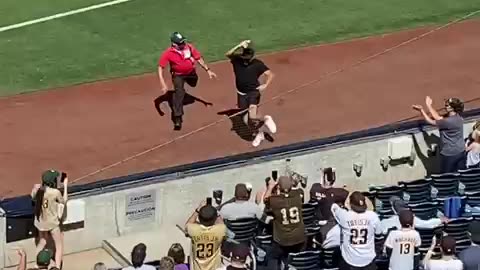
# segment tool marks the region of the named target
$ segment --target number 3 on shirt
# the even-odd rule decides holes
[[[282,215],[282,224],[286,225],[299,223],[300,222],[299,209],[296,207],[292,207],[287,210],[286,208],[282,208],[280,211]]]
[[[198,244],[197,245],[196,254],[198,259],[208,258],[212,256],[213,255],[214,247],[213,243],[208,243],[206,244],[200,243]]]
[[[367,240],[368,230],[366,229],[355,229],[355,228],[350,230],[351,234],[350,239],[350,243],[353,245],[361,245],[366,244]]]

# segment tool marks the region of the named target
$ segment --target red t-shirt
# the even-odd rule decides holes
[[[157,64],[164,69],[169,63],[171,72],[180,75],[186,75],[192,73],[195,69],[195,62],[201,58],[201,54],[199,52],[192,44],[187,44],[182,52],[172,47],[169,48],[163,52]]]

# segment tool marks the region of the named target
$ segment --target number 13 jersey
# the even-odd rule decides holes
[[[305,228],[302,213],[302,193],[298,190],[292,190],[287,194],[272,195],[267,202],[267,206],[271,211],[273,215],[273,240],[282,246],[293,246],[305,242]]]
[[[385,247],[392,249],[389,270],[410,270],[414,269],[414,263],[415,249],[420,247],[421,243],[421,239],[420,235],[416,230],[412,229],[403,229],[390,232],[385,242]]]
[[[336,220],[341,229],[341,243],[340,247],[342,256],[346,263],[352,266],[359,267],[363,267],[370,264],[376,258],[375,245],[375,234],[381,234],[381,224],[377,214],[368,210],[362,213],[358,213],[353,211],[349,211],[340,207],[336,204],[333,204],[331,209]]]

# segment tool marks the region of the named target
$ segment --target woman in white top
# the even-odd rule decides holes
[[[466,161],[466,167],[469,168],[476,168],[480,167],[480,130],[476,129],[472,131],[471,137],[472,141],[466,147],[467,154]]]

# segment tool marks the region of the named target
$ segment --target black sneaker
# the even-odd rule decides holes
[[[270,142],[274,142],[275,140],[272,135],[267,132],[265,132],[264,135],[265,139]]]
[[[182,118],[180,117],[175,117],[174,122],[174,130],[177,131],[181,130],[182,128]]]

